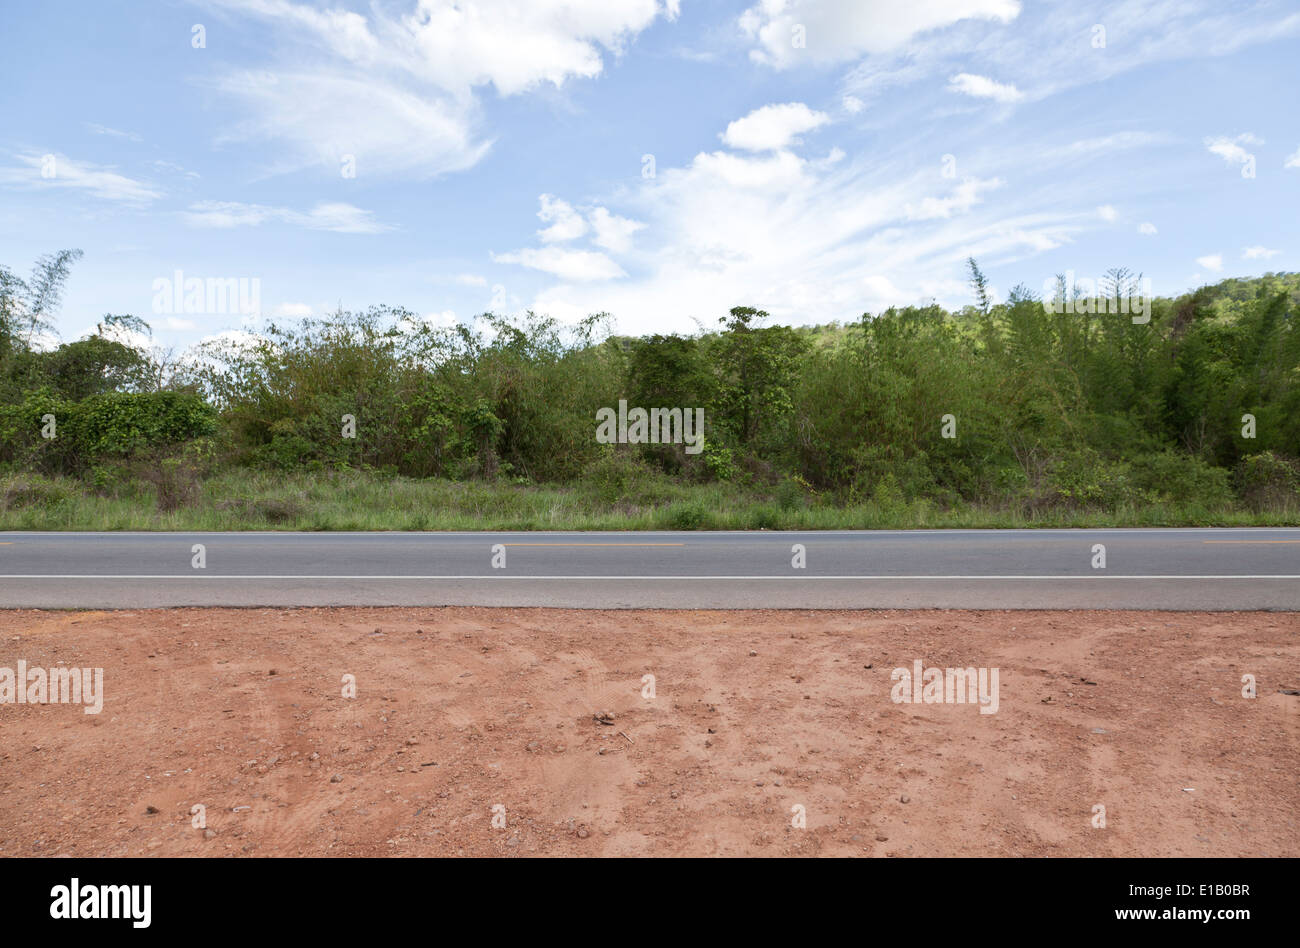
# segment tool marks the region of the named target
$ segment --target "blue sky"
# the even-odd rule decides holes
[[[294,0],[55,1],[7,6],[0,18],[0,262],[24,274],[40,253],[82,248],[57,326],[65,340],[83,335],[105,313],[133,313],[153,323],[157,343],[180,348],[225,331],[254,330],[264,320],[384,303],[405,306],[438,325],[531,308],[568,320],[607,310],[623,333],[690,331],[736,305],[756,305],[789,324],[850,320],[893,304],[969,302],[963,260],[974,254],[1000,294],[1019,282],[1037,291],[1058,271],[1093,279],[1119,264],[1146,275],[1161,296],[1225,277],[1297,269],[1300,139],[1295,100],[1300,7],[1294,0],[1116,0],[1092,3],[1001,0],[382,0],[373,3]],[[179,271],[189,280],[257,280],[259,312],[165,312],[156,284]]]

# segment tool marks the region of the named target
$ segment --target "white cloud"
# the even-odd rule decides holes
[[[1270,249],[1260,245],[1248,247],[1243,249],[1243,259],[1270,259],[1277,255],[1281,252],[1275,249]]]
[[[683,167],[660,168],[658,176],[619,198],[647,225],[628,267],[634,275],[597,286],[564,279],[536,294],[531,307],[565,320],[601,310],[613,313],[622,332],[691,331],[693,317],[710,326],[733,305],[753,305],[768,310],[776,319],[796,323],[856,318],[860,313],[955,292],[957,305],[967,301],[961,267],[970,254],[989,267],[1060,246],[1087,226],[1077,215],[1044,211],[1038,201],[987,203],[980,198],[1000,180],[943,181],[930,168],[917,168],[908,149],[896,142],[894,148],[835,163],[806,160],[789,151],[746,155],[723,152],[701,152]]]
[[[546,84],[561,86],[571,79],[595,78],[604,71],[606,54],[619,55],[629,42],[661,16],[676,18],[677,0],[557,0],[545,3],[516,0],[417,0],[414,11],[402,15],[373,4],[368,13],[321,9],[291,0],[209,0],[209,4],[272,24],[284,51],[274,64],[262,72],[233,71],[219,78],[216,88],[245,104],[251,116],[223,136],[226,141],[273,140],[290,145],[290,154],[277,156],[273,173],[315,165],[337,168],[344,155],[357,157],[357,174],[432,176],[471,167],[492,144],[478,133],[477,91],[488,84],[505,97]]]
[[[1139,233],[1146,236],[1155,236],[1158,232],[1157,228],[1152,222],[1144,222],[1138,226]]]
[[[1098,216],[1104,221],[1112,223],[1118,219],[1118,210],[1112,205],[1102,205],[1097,208]]]
[[[1300,35],[1300,12],[1280,13],[1276,0],[1238,0],[1229,6],[1215,0],[1106,0],[1100,4],[1057,2],[1024,5],[1033,14],[1014,20],[996,17],[972,19],[926,34],[922,41],[877,51],[857,62],[845,79],[843,91],[870,101],[890,88],[925,82],[959,71],[995,75],[1023,90],[1026,100],[1038,100],[1065,90],[1104,80],[1153,63],[1223,57],[1253,46]],[[1112,47],[1107,52],[1086,47],[1094,24],[1105,24]],[[898,3],[900,17],[911,7],[935,7],[948,12],[969,10],[969,5],[932,2]],[[821,55],[825,49],[814,47],[810,28],[807,51],[786,51],[786,58]],[[1121,56],[1118,38],[1124,37]]]
[[[1232,139],[1223,136],[1215,137],[1207,137],[1204,141],[1205,147],[1212,153],[1222,157],[1227,163],[1244,165],[1251,160],[1254,156],[1242,146],[1246,144],[1258,145],[1263,143],[1250,133],[1245,133]]]
[[[436,329],[443,329],[452,327],[458,324],[459,320],[453,310],[446,310],[442,311],[425,313],[409,321],[420,324]]]
[[[613,214],[604,206],[591,207],[586,218],[569,203],[551,194],[544,194],[540,196],[541,208],[537,216],[552,225],[536,233],[547,246],[491,255],[494,262],[519,265],[544,272],[568,281],[581,283],[612,280],[627,275],[622,267],[602,251],[562,248],[555,244],[570,243],[590,233],[592,244],[612,253],[623,254],[632,250],[632,235],[645,227],[644,223]]]
[[[100,332],[103,338],[113,341],[142,352],[146,352],[150,350],[153,344],[152,338],[146,333],[125,327],[119,324],[104,326]]]
[[[487,278],[480,274],[465,272],[456,274],[441,273],[430,275],[428,278],[431,283],[438,285],[451,285],[473,287],[483,287],[488,285]]]
[[[721,135],[723,142],[733,148],[754,151],[771,151],[786,148],[799,142],[799,136],[829,122],[829,115],[809,109],[805,104],[797,102],[764,106],[730,123]]]
[[[738,22],[742,33],[756,43],[749,56],[756,61],[783,68],[808,60],[823,63],[835,63],[856,58],[865,53],[880,53],[901,47],[918,34],[972,18],[1008,22],[1018,16],[1022,4],[1017,0],[856,0],[763,0],[743,13]],[[800,27],[805,42],[801,48],[794,43]]]
[[[610,280],[627,275],[620,266],[603,253],[548,246],[543,248],[527,248],[514,252],[491,255],[496,263],[516,264],[551,274],[567,281],[586,282]]]
[[[312,305],[307,303],[282,302],[271,307],[268,315],[273,318],[283,318],[298,319],[312,316],[314,311]]]
[[[905,209],[907,218],[913,220],[929,220],[939,218],[949,218],[955,213],[965,213],[980,201],[981,192],[1000,188],[1005,182],[997,178],[984,180],[973,178],[967,178],[957,185],[950,194],[940,197],[927,196],[915,206],[908,204]]]
[[[593,244],[615,253],[626,253],[631,249],[632,235],[645,227],[644,223],[612,214],[604,207],[595,207],[589,217],[594,232]]]
[[[1300,168],[1300,148],[1297,148],[1296,152],[1288,156],[1285,162],[1284,167],[1289,169],[1294,168]]]
[[[372,213],[343,202],[321,202],[305,213],[286,208],[237,202],[203,201],[192,204],[184,216],[189,225],[202,228],[225,229],[247,226],[255,227],[267,222],[275,222],[330,232],[372,234],[393,229],[375,220]]]
[[[1166,135],[1158,133],[1129,131],[1098,137],[1094,137],[1076,140],[1065,145],[1053,147],[1047,152],[1047,156],[1059,160],[1070,160],[1091,159],[1098,155],[1117,151],[1170,143],[1174,140]]]
[[[966,73],[962,73],[951,77],[948,90],[974,97],[991,99],[1003,103],[1009,103],[1021,100],[1024,96],[1014,85],[1004,84],[987,77]]]
[[[747,189],[782,189],[804,177],[806,162],[791,152],[780,152],[760,158],[743,157],[723,152],[699,153],[694,160],[695,165],[703,171],[715,176],[728,187]]]
[[[542,194],[539,199],[541,206],[537,216],[543,221],[552,225],[537,233],[544,242],[567,242],[583,236],[588,231],[588,225],[579,213],[568,203],[549,194]]]
[[[1196,258],[1196,263],[1204,269],[1216,272],[1221,271],[1223,267],[1223,259],[1221,254],[1213,254]]]
[[[148,183],[119,174],[108,167],[71,159],[59,152],[50,155],[16,154],[17,166],[0,167],[0,184],[25,190],[58,189],[84,192],[99,199],[130,205],[146,205],[163,197],[163,193]]]
[[[159,159],[149,161],[150,166],[156,170],[162,172],[181,175],[187,178],[194,179],[199,179],[201,176],[196,172],[190,171],[175,162]]]
[[[842,104],[845,110],[851,114],[856,114],[862,111],[865,107],[865,103],[859,97],[852,95],[845,95],[842,100]]]
[[[85,125],[88,130],[97,135],[119,138],[135,142],[139,142],[143,140],[138,134],[127,131],[119,130],[96,123],[87,122]]]
[[[250,115],[217,136],[218,144],[241,145],[248,142],[278,142],[285,146],[274,148],[268,170],[271,174],[292,172],[315,166],[338,176],[343,161],[351,155],[358,177],[398,175],[425,177],[463,170],[474,165],[486,154],[492,143],[478,136],[476,108],[471,100],[461,101],[406,88],[402,83],[349,70],[321,70],[305,72],[242,72],[225,75],[216,83],[219,90],[242,102]]]

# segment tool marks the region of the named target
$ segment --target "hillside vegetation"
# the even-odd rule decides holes
[[[804,328],[771,325],[761,311],[739,306],[693,335],[616,336],[604,314],[569,328],[531,312],[515,319],[486,313],[469,327],[434,329],[406,310],[385,306],[269,327],[256,336],[225,336],[177,356],[138,344],[150,328],[136,316],[106,315],[93,335],[51,346],[49,321],[78,252],[43,258],[27,280],[0,266],[0,527],[8,529],[810,528],[1014,525],[1300,524],[1300,274],[1227,280],[1178,298],[1151,300],[1149,323],[1116,313],[1054,312],[1022,287],[994,305],[972,260],[973,304],[953,313],[936,305],[865,314],[854,323]],[[596,437],[596,412],[628,406],[704,409],[704,439],[697,453],[680,444],[601,444]],[[1105,291],[1117,297],[1134,281],[1122,270],[1111,272]]]

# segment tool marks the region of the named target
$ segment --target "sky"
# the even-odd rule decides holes
[[[137,315],[152,324],[156,343],[181,349],[207,338],[308,315],[389,303],[439,326],[531,309],[568,322],[606,311],[622,334],[692,332],[747,304],[788,325],[851,321],[894,305],[971,303],[964,261],[975,256],[1001,299],[1017,283],[1040,293],[1057,272],[1094,280],[1118,265],[1147,276],[1156,295],[1173,295],[1222,278],[1298,269],[1300,4],[1297,0],[757,0],[80,0],[51,0],[0,7],[0,263],[24,275],[42,253],[81,248],[56,326],[64,341],[86,335],[106,313]]]

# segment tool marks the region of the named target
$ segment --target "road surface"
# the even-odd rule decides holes
[[[0,608],[131,608],[175,606],[460,605],[620,608],[1077,608],[1223,610],[1300,610],[1300,529],[1102,529],[771,532],[490,533],[0,533]],[[800,546],[804,567],[794,566]]]

